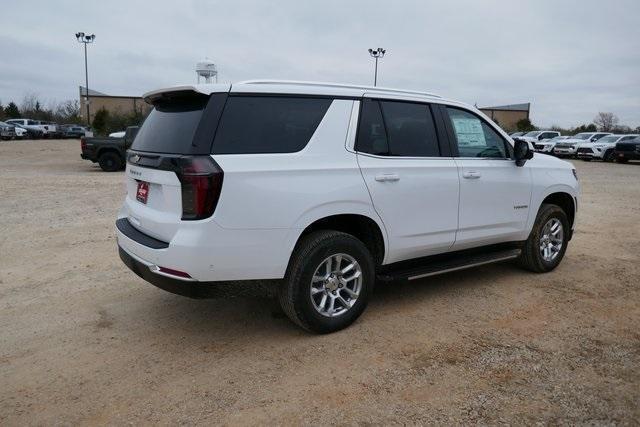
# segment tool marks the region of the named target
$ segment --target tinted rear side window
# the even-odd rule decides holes
[[[356,147],[357,151],[378,155],[387,156],[422,157],[439,157],[440,153],[435,125],[429,105],[417,103],[386,101],[378,101],[365,99],[362,106],[358,137]]]
[[[360,114],[360,120],[356,144],[356,151],[377,155],[388,155],[389,151],[388,141],[380,108],[378,101],[367,99],[362,100],[362,106]]]
[[[176,98],[158,101],[144,122],[137,135],[132,146],[133,150],[149,152],[183,154],[196,154],[193,146],[194,136],[199,125],[205,108],[209,100],[209,96],[192,96],[188,97]]]
[[[399,156],[436,157],[440,155],[435,127],[429,106],[424,104],[382,101],[381,106],[389,140],[390,155]]]
[[[319,98],[260,96],[229,96],[213,143],[212,154],[248,154],[271,153],[287,153],[298,152],[306,146],[332,102],[331,99]]]

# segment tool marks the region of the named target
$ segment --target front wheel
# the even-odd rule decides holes
[[[352,324],[364,311],[375,282],[375,268],[373,259],[368,249],[361,241],[349,234],[328,230],[321,230],[303,237],[294,250],[285,279],[279,290],[279,301],[284,311],[291,320],[306,330],[318,333],[328,333],[340,330]]]
[[[615,160],[614,150],[609,150],[607,151],[606,151],[603,157],[603,160],[606,162],[614,162]]]
[[[518,261],[521,266],[531,271],[540,273],[550,271],[556,268],[563,258],[566,251],[568,242],[567,238],[570,232],[570,225],[566,214],[559,206],[551,204],[544,204],[541,207],[532,230],[524,246]]]

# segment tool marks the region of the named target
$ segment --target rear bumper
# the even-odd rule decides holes
[[[247,296],[275,296],[279,282],[276,280],[268,280],[213,282],[185,281],[153,273],[148,264],[133,256],[119,246],[119,255],[124,264],[139,277],[162,290],[175,294],[195,299]]]
[[[288,247],[289,235],[298,230],[282,229],[224,229],[211,220],[199,221],[182,221],[170,239],[158,240],[130,224],[127,216],[120,215],[116,225],[117,244],[129,254],[153,269],[152,274],[158,274],[156,266],[187,273],[196,282],[216,282],[282,279],[285,274],[292,248]]]
[[[97,161],[94,157],[94,156],[88,154],[82,153],[81,152],[81,157],[82,159],[91,161],[95,163]]]

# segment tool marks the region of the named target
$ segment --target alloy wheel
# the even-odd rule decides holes
[[[312,278],[310,286],[310,294],[312,303],[316,311],[322,315],[328,317],[336,317],[344,314],[352,308],[359,296],[362,286],[362,268],[352,256],[342,253],[329,256],[317,267]]]

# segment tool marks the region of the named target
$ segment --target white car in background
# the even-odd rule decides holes
[[[123,138],[125,135],[126,131],[117,131],[119,132],[114,132],[109,134],[108,136],[111,138]]]
[[[579,133],[567,139],[556,144],[553,150],[554,155],[561,157],[574,157],[576,154],[578,145],[587,142],[594,142],[606,136],[612,134],[607,132],[582,132],[584,133]]]
[[[543,130],[539,131],[531,131],[518,138],[523,139],[531,144],[535,151],[540,149],[539,145],[541,142],[549,140],[555,137],[560,136],[560,132],[554,131]]]
[[[42,128],[38,125],[37,121],[29,119],[10,119],[5,121],[7,123],[16,126],[16,130],[18,127],[25,131],[20,133],[21,135],[16,132],[16,136],[36,139],[44,137],[44,132]]]
[[[615,149],[616,143],[628,141],[640,136],[637,134],[630,134],[628,135],[609,135],[601,138],[594,142],[583,142],[578,145],[576,156],[583,160],[589,161],[593,159],[603,160],[609,162],[613,162],[615,159]]]
[[[548,154],[552,154],[554,148],[557,143],[571,138],[571,136],[557,136],[547,140],[540,141],[534,144],[534,150],[541,153]]]

